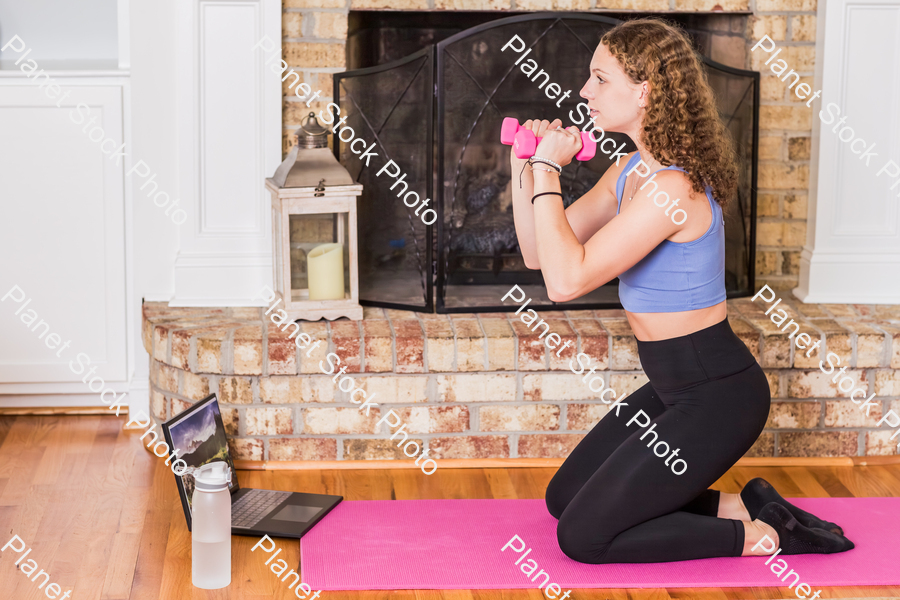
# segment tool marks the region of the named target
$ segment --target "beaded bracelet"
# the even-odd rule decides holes
[[[552,160],[537,156],[532,156],[528,162],[533,165],[534,162],[540,162],[549,165],[555,169],[559,172],[561,172],[562,166]]]

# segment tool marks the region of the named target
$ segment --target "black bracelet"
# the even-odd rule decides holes
[[[562,193],[558,192],[544,192],[542,193],[537,194],[531,199],[532,204],[534,204],[534,200],[538,197],[548,195],[558,195],[562,199],[564,198]]]

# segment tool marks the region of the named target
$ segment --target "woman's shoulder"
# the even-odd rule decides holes
[[[663,189],[670,195],[677,194],[677,196],[686,200],[694,200],[705,196],[705,194],[699,194],[693,190],[693,185],[688,173],[681,168],[676,166],[669,166],[655,172],[651,178],[657,185],[659,189]],[[657,186],[653,186],[655,190]]]
[[[642,179],[642,180],[653,174],[653,178],[659,181],[665,181],[678,186],[685,185],[690,185],[690,178],[684,169],[676,165],[672,165],[661,168],[654,172],[650,171],[648,166],[635,158],[639,158],[638,150],[627,154],[618,164],[611,165],[607,172],[617,179],[628,175],[634,170]]]
[[[681,167],[677,165],[671,165],[652,172],[651,179],[657,184],[651,188],[664,187],[668,193],[679,193],[686,199],[694,200],[705,195],[694,192],[689,174]],[[625,178],[633,170],[638,174],[646,185],[647,179],[651,174],[648,167],[640,162],[638,151],[636,150],[626,155],[618,164],[612,164],[603,177],[609,176],[610,185],[614,187],[615,182]]]
[[[636,150],[629,153],[624,156],[623,160],[613,164],[613,165],[609,168],[615,172],[620,173],[624,171],[629,168],[629,165],[634,166],[633,162],[636,156],[638,156],[638,151]]]
[[[638,154],[637,150],[633,151],[633,152],[626,154],[624,158],[617,163],[615,162],[611,165],[607,171],[614,179],[618,180],[619,177],[635,166],[633,163],[635,158]]]

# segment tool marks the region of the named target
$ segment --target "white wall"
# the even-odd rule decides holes
[[[14,35],[19,35],[34,51],[29,57],[39,62],[49,60],[96,60],[117,61],[117,0],[0,0],[0,40],[6,41]],[[15,59],[14,54],[8,50],[0,53],[0,60]]]

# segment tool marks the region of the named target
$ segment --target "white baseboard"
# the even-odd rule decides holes
[[[100,394],[88,391],[85,383],[36,383],[0,384],[0,408],[46,408],[93,407],[109,409],[109,405],[101,402]],[[144,411],[149,415],[149,382],[146,376],[136,378],[131,382],[108,382],[105,387],[114,391],[117,395],[127,392],[122,405],[132,411]],[[109,414],[116,414],[112,410]],[[120,416],[124,413],[120,410]]]
[[[90,394],[67,394],[11,395],[0,395],[0,408],[53,408],[76,407],[96,407],[106,409],[110,408],[100,402],[98,394],[88,393]],[[116,411],[109,411],[113,416]]]
[[[39,382],[17,383],[0,383],[0,398],[11,395],[20,396],[73,396],[94,397],[94,401],[89,404],[101,406],[98,393],[91,392],[86,383],[77,382]],[[129,391],[130,387],[129,383],[124,381],[110,381],[105,383],[104,388],[108,388],[117,393]]]

